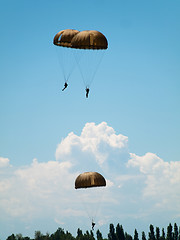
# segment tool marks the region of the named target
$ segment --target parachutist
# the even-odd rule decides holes
[[[100,173],[96,172],[85,172],[83,173],[82,173],[76,178],[75,183],[75,189],[86,189],[88,190],[83,191],[85,195],[84,196],[85,198],[86,194],[90,193],[88,189],[92,189],[98,187],[105,187],[106,185],[106,181],[105,179]],[[91,217],[91,222],[92,230],[94,230],[95,224],[93,217],[94,214],[95,216],[95,212],[92,211],[92,215],[91,213],[89,217]],[[87,202],[87,206],[85,202],[84,202],[87,209],[91,210],[91,207],[89,208],[89,202]],[[94,207],[96,204],[96,214],[98,209],[96,203],[95,205],[93,203]],[[102,194],[101,190],[99,193]],[[93,192],[92,190],[92,194],[93,196]],[[99,195],[98,193],[97,195]],[[91,206],[91,203],[90,205]]]
[[[88,98],[89,92],[89,88],[87,86],[86,88],[86,98]]]
[[[72,59],[72,55],[74,55],[75,50],[75,55],[76,61],[82,76],[86,89],[86,98],[88,98],[89,92],[89,88],[86,86],[90,86],[95,76],[97,70],[101,61],[104,52],[108,47],[108,42],[106,36],[102,33],[98,31],[94,30],[90,30],[80,31],[73,29],[65,29],[60,31],[55,35],[53,40],[53,44],[59,48],[60,46],[60,54],[61,54],[59,58],[60,62],[60,67],[61,65],[63,75],[66,82],[62,91],[66,89],[68,85],[67,82],[69,79],[75,66],[74,65],[74,61],[70,59]],[[80,61],[79,54],[81,55],[82,51],[85,58]],[[92,70],[90,67],[93,61]],[[91,51],[93,50],[99,50],[97,51]],[[98,54],[95,53],[98,52]],[[86,60],[84,60],[87,59],[87,63]]]
[[[68,86],[67,81],[66,83],[65,81],[64,88],[61,90],[64,91]]]
[[[92,230],[94,230],[95,222],[92,221]]]

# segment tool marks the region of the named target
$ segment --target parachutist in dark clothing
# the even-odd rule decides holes
[[[68,86],[67,81],[66,83],[65,81],[64,88],[61,90],[64,91]]]
[[[94,230],[95,223],[92,221],[92,230]]]
[[[89,92],[89,88],[87,86],[86,88],[86,98],[88,98]]]

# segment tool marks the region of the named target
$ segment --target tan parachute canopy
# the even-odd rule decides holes
[[[80,32],[78,30],[70,29],[65,29],[67,30],[63,30],[57,33],[55,36],[53,41],[54,45],[65,47],[71,47],[71,41],[74,36],[78,33]]]
[[[85,172],[81,174],[76,178],[75,183],[75,187],[76,189],[81,188],[86,188],[97,187],[106,186],[106,181],[104,177],[100,174],[96,172]]]
[[[65,29],[67,30],[63,30],[57,33],[54,38],[53,43],[58,46],[75,48],[80,49],[107,49],[108,47],[108,42],[106,38],[101,32],[94,30],[88,30],[79,32],[78,30],[70,29]]]
[[[85,49],[107,49],[108,47],[108,42],[106,38],[101,32],[93,30],[85,30],[87,31],[82,31],[75,35],[72,40],[71,42],[71,46],[72,48]]]

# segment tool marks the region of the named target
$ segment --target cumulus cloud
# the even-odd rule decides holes
[[[127,217],[136,218],[151,217],[157,210],[162,213],[166,210],[173,217],[179,217],[177,213],[180,212],[180,193],[179,189],[180,181],[180,162],[166,162],[154,153],[147,153],[143,156],[139,156],[134,153],[130,153],[128,147],[128,137],[116,133],[113,128],[103,122],[97,125],[94,123],[87,123],[79,136],[72,132],[58,144],[55,154],[56,159],[46,162],[39,162],[34,158],[29,166],[15,168],[10,165],[9,159],[0,157],[0,169],[4,169],[4,173],[0,178],[0,204],[1,218],[9,217],[25,221],[37,219],[41,217],[52,220],[56,223],[62,223],[67,224],[68,219],[80,219],[83,223],[85,214],[84,204],[78,192],[74,188],[74,182],[79,173],[86,171],[97,171],[104,175],[107,181],[107,186],[101,195],[101,209],[98,216],[99,226],[113,220],[113,218],[121,218],[121,221]],[[93,195],[93,191],[87,192],[84,199],[87,205],[94,202],[96,203],[97,195]]]
[[[7,214],[12,217],[28,218],[33,218],[40,214],[44,215],[44,212],[52,211],[56,212],[57,208],[59,212],[61,212],[60,205],[65,201],[68,205],[69,199],[68,195],[71,195],[72,187],[76,174],[70,174],[69,169],[71,168],[71,164],[68,162],[62,162],[52,161],[40,163],[35,158],[31,165],[14,170],[11,176],[7,179],[2,179],[0,182],[0,193],[1,197],[0,206]]]
[[[117,135],[112,127],[109,127],[104,121],[100,124],[95,126],[95,123],[87,123],[83,129],[80,136],[75,135],[72,131],[65,139],[61,141],[56,150],[56,159],[58,160],[65,159],[73,162],[81,168],[85,165],[85,168],[89,167],[93,169],[94,168],[100,167],[101,169],[109,171],[109,167],[111,166],[111,171],[117,171],[119,166],[125,163],[129,157],[128,146],[128,137],[124,136],[120,134]]]
[[[155,154],[151,153],[147,153],[143,156],[138,156],[135,154],[131,154],[131,158],[126,165],[129,167],[137,167],[141,173],[145,176],[145,186],[143,189],[143,194],[144,198],[152,198],[155,202],[155,206],[159,209],[167,209],[165,210],[171,209],[178,212],[180,211],[180,202],[179,204],[180,194],[179,188],[180,180],[180,162],[165,162]]]
[[[0,157],[0,168],[11,166],[9,164],[9,159],[7,158]]]

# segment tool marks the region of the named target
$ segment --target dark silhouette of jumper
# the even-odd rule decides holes
[[[87,86],[86,88],[86,98],[88,98],[89,92],[89,88]]]
[[[61,90],[64,91],[68,86],[67,81],[66,83],[65,81],[64,88]]]

